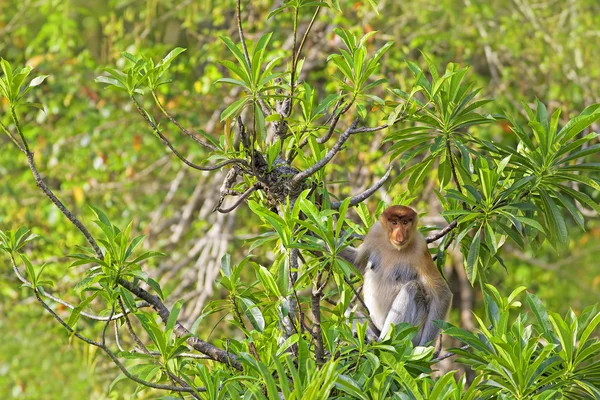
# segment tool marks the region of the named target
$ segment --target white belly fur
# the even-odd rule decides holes
[[[368,267],[364,275],[364,283],[363,290],[365,303],[369,311],[370,317],[373,322],[378,329],[382,330],[387,316],[392,305],[393,301],[401,286],[397,282],[387,279],[383,279],[383,274],[375,272]]]

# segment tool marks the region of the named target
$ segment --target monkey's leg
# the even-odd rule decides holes
[[[386,317],[380,336],[380,340],[386,337],[392,326],[403,322],[407,323],[416,324],[423,320],[426,313],[426,308],[421,300],[422,296],[422,288],[419,282],[415,281],[409,281],[403,286],[393,302],[391,308]],[[417,335],[420,336],[420,329]]]
[[[444,320],[449,308],[452,297],[451,293],[448,288],[436,296],[432,296],[425,322],[423,326],[423,332],[419,344],[423,346],[430,341],[434,341],[433,346],[439,334],[440,329],[435,325],[434,320]]]
[[[373,324],[369,317],[360,311],[353,311],[349,308],[345,311],[345,316],[352,324],[352,331],[354,335],[356,335],[357,325],[359,323],[364,324],[366,321],[368,324],[366,334],[366,339],[371,342],[377,340],[379,336],[379,331]]]

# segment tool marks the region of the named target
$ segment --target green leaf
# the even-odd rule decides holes
[[[569,240],[569,238],[565,221],[558,207],[549,195],[544,191],[540,190],[540,196],[544,205],[545,211],[544,216],[546,220],[549,230],[548,234],[553,238],[557,240],[562,247],[567,247]]]
[[[365,393],[361,386],[353,379],[349,376],[341,374],[337,379],[335,385],[336,388],[350,395],[354,398],[364,400],[369,400],[369,397]]]
[[[164,296],[161,287],[158,282],[151,278],[148,278],[146,281],[147,284],[156,292],[160,299],[164,300]]]
[[[169,317],[167,321],[165,331],[167,332],[171,332],[175,326],[176,323],[181,309],[183,305],[184,301],[185,300],[178,300],[173,306],[170,312]]]
[[[478,260],[480,248],[481,232],[481,227],[475,235],[470,245],[466,262],[466,270],[467,276],[472,285],[476,282],[477,275]]]
[[[250,100],[246,97],[242,97],[244,98],[239,99],[233,103],[228,106],[221,114],[220,116],[220,120],[223,121],[227,119],[232,117],[234,115],[239,113],[247,103]]]
[[[553,338],[551,336],[552,328],[547,310],[539,298],[535,295],[531,293],[527,292],[526,297],[526,302],[530,307],[536,318],[538,323],[542,328],[544,334],[546,338],[551,340]]]
[[[256,330],[263,333],[265,326],[265,321],[261,311],[260,310],[253,301],[245,297],[238,297],[241,303],[241,307],[245,315]]]

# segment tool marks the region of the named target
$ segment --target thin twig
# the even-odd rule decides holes
[[[344,279],[347,285],[350,287],[354,294],[354,298],[352,299],[350,303],[352,303],[356,300],[358,300],[367,312],[367,315],[369,315],[368,307],[359,292],[360,288],[358,290],[354,288],[354,287],[351,281],[345,276],[344,275]]]
[[[95,240],[84,225],[75,217],[48,187],[41,177],[35,165],[34,158],[34,154],[31,152],[27,152],[26,154],[29,167],[33,174],[36,184],[42,191],[57,207],[78,230],[82,233],[99,258],[103,258],[103,254]]]
[[[372,186],[361,193],[351,198],[349,206],[352,207],[366,200],[372,195],[380,188],[381,188],[386,181],[389,177],[392,169],[392,165],[390,165],[387,170],[383,177],[378,181],[372,185]],[[342,205],[343,201],[336,201],[331,204],[331,208],[337,210]]]
[[[436,363],[453,356],[457,354],[450,352],[445,353],[445,354],[431,360],[431,363]],[[470,348],[470,346],[469,345],[465,345],[461,347],[460,350],[466,350]]]
[[[242,194],[241,195],[231,207],[225,209],[221,209],[220,207],[215,208],[215,210],[221,213],[225,214],[230,212],[234,210],[251,194],[258,189],[258,185],[254,185],[249,188]]]
[[[201,166],[193,163],[188,160],[182,155],[178,152],[170,142],[162,133],[155,123],[151,119],[132,94],[131,98],[138,111],[150,126],[153,130],[159,137],[176,156],[183,162],[190,167],[197,170],[204,171],[212,171],[217,170],[227,165],[232,164],[239,164],[247,166],[247,161],[240,159],[230,159],[222,162],[213,166]]]
[[[135,332],[133,328],[129,318],[128,315],[125,315],[125,323],[127,328],[130,335],[134,341],[136,343],[143,353],[148,354],[149,354],[149,350],[147,348]],[[121,296],[118,297],[118,302],[121,309],[121,310],[125,310],[125,307],[122,300]]]
[[[17,116],[16,117],[15,107],[11,107],[11,116],[15,125],[17,132],[21,138],[26,154],[30,154],[30,151],[27,140],[26,140],[24,135],[20,127],[20,125]]]
[[[178,322],[175,323],[174,332],[178,337],[188,336],[192,336],[187,339],[187,344],[196,350],[207,355],[212,359],[233,367],[238,370],[242,370],[242,366],[236,356],[205,341],[195,336],[193,336],[190,331]],[[163,323],[167,323],[170,313],[168,309],[160,299],[138,286],[133,285],[130,281],[120,278],[118,283],[137,297],[149,303],[157,312]]]
[[[25,149],[17,139],[17,138],[13,136],[9,129],[0,121],[0,125],[7,135],[16,146],[24,153],[26,153],[26,151]]]
[[[295,56],[294,65],[298,66],[297,65],[304,46],[308,36],[320,11],[321,7],[319,6],[318,6],[315,11],[309,24],[304,34],[297,51]]]
[[[242,24],[241,11],[241,0],[236,0],[236,12],[238,32],[240,39],[244,56],[250,70],[252,70],[252,65],[251,61],[245,40],[245,37]],[[259,97],[258,102],[262,110],[265,115],[270,115],[271,113],[270,109],[261,97]]]
[[[106,343],[106,334],[108,327],[109,326],[115,311],[115,307],[114,304],[112,304],[111,309],[108,320],[105,323],[102,332],[101,341],[100,343],[104,346]]]
[[[121,352],[125,352],[125,350],[122,345],[120,339],[118,323],[116,323],[114,324],[115,336],[115,340],[117,347]]]
[[[314,320],[313,325],[312,334],[315,341],[315,357],[317,365],[321,365],[325,362],[325,358],[324,346],[321,328],[321,323],[320,302],[323,296],[321,285],[322,271],[318,271],[311,294],[311,308]]]
[[[157,384],[152,382],[145,381],[131,374],[119,360],[115,354],[105,345],[90,339],[82,335],[73,329],[50,308],[42,299],[39,294],[38,290],[34,290],[35,297],[42,306],[47,311],[71,334],[90,345],[97,347],[103,350],[121,371],[125,376],[139,384],[155,389],[189,393],[198,392],[205,392],[207,388],[203,387],[196,388],[172,386],[174,385]]]
[[[212,143],[206,142],[202,140],[182,126],[177,120],[168,113],[159,100],[155,92],[152,92],[152,95],[157,105],[163,114],[177,127],[184,133],[198,143],[203,146],[209,149],[213,151],[219,150]]]

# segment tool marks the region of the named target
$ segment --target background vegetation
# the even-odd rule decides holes
[[[229,253],[235,265],[248,255],[251,244],[246,240],[266,231],[259,217],[245,205],[228,214],[213,213],[226,172],[200,172],[186,167],[155,137],[124,92],[107,90],[93,79],[104,74],[102,67],[125,68],[122,51],[159,60],[176,47],[187,48],[171,65],[168,76],[174,80],[157,91],[158,100],[185,126],[218,137],[226,130],[220,116],[227,106],[241,97],[242,89],[215,81],[232,75],[218,60],[235,60],[219,36],[228,36],[239,43],[234,1],[11,1],[0,3],[0,55],[16,68],[25,64],[35,67],[34,75],[49,75],[33,94],[33,99],[44,104],[45,112],[29,109],[21,115],[36,162],[48,185],[88,226],[96,217],[88,205],[100,208],[122,229],[133,220],[132,231],[147,235],[143,248],[162,251],[169,256],[148,260],[143,269],[161,285],[169,309],[179,299],[186,300],[179,319],[191,327],[211,300],[228,297],[225,288],[214,285],[224,253]],[[529,117],[520,101],[535,108],[538,97],[550,111],[561,108],[560,126],[600,99],[600,65],[597,61],[600,18],[600,7],[595,0],[552,1],[504,0],[493,1],[417,1],[407,2],[379,1],[376,10],[370,2],[340,2],[341,12],[326,8],[318,15],[305,45],[301,79],[311,84],[320,99],[341,89],[331,77],[338,69],[326,58],[345,46],[334,28],[351,29],[357,36],[378,31],[365,45],[371,55],[387,41],[395,42],[383,56],[378,74],[389,82],[372,92],[385,99],[391,96],[385,87],[412,88],[415,78],[407,60],[428,71],[425,53],[442,73],[449,62],[471,67],[466,78],[483,89],[477,98],[494,98],[494,102],[482,105],[481,113],[506,113],[525,125]],[[105,355],[71,337],[36,303],[30,290],[20,287],[7,258],[3,254],[0,275],[0,392],[11,398],[121,398],[134,393],[135,385],[123,380],[109,394],[108,385],[119,373]],[[561,316],[573,309],[577,314],[598,301],[600,271],[594,261],[600,251],[597,241],[600,235],[597,214],[588,207],[581,208],[584,230],[578,227],[578,216],[565,213],[569,239],[557,249],[558,238],[521,249],[510,242],[502,250],[506,271],[496,265],[485,277],[505,296],[522,284]],[[75,245],[86,245],[83,237],[38,190],[24,158],[5,134],[0,140],[0,229],[5,231],[26,225],[41,237],[26,248],[33,265],[48,264],[43,274],[56,282],[53,290],[72,303],[79,303],[79,291],[72,288],[83,276],[84,269],[68,268]],[[327,169],[328,189],[341,198],[364,190],[385,173],[388,162],[383,162],[386,132],[353,136],[352,151],[341,152]],[[260,0],[243,7],[247,39],[256,42],[264,33],[273,32],[266,57],[289,56],[292,48],[293,12],[267,18],[281,3]],[[423,184],[411,185],[408,177],[385,186],[366,202],[373,214],[380,199],[388,203],[400,196],[423,214],[424,225],[441,227],[447,223],[440,215],[443,209],[436,196],[438,173],[421,173]],[[459,250],[449,250],[443,267],[455,295],[449,322],[470,331],[478,325],[470,310],[483,315],[482,287],[472,287]],[[194,328],[200,338],[244,337],[224,311],[209,315]],[[478,138],[515,148],[519,139],[511,130],[509,121],[501,119],[469,130]],[[207,153],[171,129],[171,141],[188,159],[200,163]],[[91,336],[100,334],[102,326],[81,318],[78,328]],[[256,263],[271,265],[278,255],[254,250]],[[366,110],[371,127],[380,124],[371,103]],[[436,364],[443,372],[458,368],[448,359]],[[303,33],[313,13],[302,12],[299,24]],[[576,186],[598,203],[599,190]],[[147,95],[142,104],[158,116],[160,112]],[[67,309],[53,302],[52,308],[68,319]],[[147,398],[158,397],[159,393],[148,390],[136,395]],[[251,266],[242,275],[247,282],[255,279]],[[7,112],[0,117],[7,126],[11,118]],[[391,179],[403,171],[396,164]],[[445,347],[459,344],[445,337]],[[597,153],[585,162],[599,162]],[[355,213],[348,218],[359,224],[360,220]],[[10,105],[3,97],[3,111]],[[167,131],[166,118],[160,124]],[[343,119],[349,125],[353,117]]]

